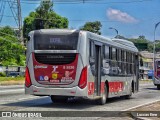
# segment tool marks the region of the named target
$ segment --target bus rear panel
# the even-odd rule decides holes
[[[32,48],[27,50],[27,58],[26,79],[27,77],[26,84],[26,93],[36,95],[53,95],[74,96],[87,96],[86,91],[88,89],[85,89],[87,84],[87,65],[86,67],[82,61],[82,55],[80,55],[78,48],[78,43],[80,42],[79,33],[80,32],[74,31],[69,31],[65,30],[61,31],[57,30],[51,32],[49,31],[38,30],[30,34],[30,39],[28,44],[28,48],[33,44]]]
[[[84,31],[71,30],[59,29],[46,29],[42,30],[36,30],[29,33],[30,40],[28,41],[26,62],[27,64],[26,69],[25,92],[27,94],[37,95],[41,96],[44,95],[49,96],[55,100],[56,96],[60,96],[64,98],[69,97],[80,97],[92,99],[97,99],[100,104],[105,104],[107,98],[119,96],[123,96],[130,97],[132,94],[132,92],[137,92],[139,83],[138,80],[138,75],[139,71],[138,66],[138,51],[134,44],[128,41],[119,39],[112,40],[90,32]]]

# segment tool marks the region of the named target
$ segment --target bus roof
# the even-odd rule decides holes
[[[132,42],[124,39],[111,38],[100,35],[98,35],[94,33],[87,31],[82,30],[70,29],[42,29],[38,30],[34,30],[34,32],[38,32],[43,33],[41,34],[45,33],[55,35],[53,34],[58,35],[56,34],[60,35],[65,33],[66,34],[70,34],[74,32],[83,32],[87,33],[87,36],[92,39],[96,40],[100,42],[106,43],[108,44],[119,48],[128,50],[134,52],[138,52],[138,50]],[[33,32],[32,30],[29,34],[32,34]]]
[[[67,34],[67,33],[70,34],[74,32],[79,32],[79,30],[75,30],[74,28],[74,30],[68,29],[42,29],[38,30],[34,30],[34,32],[39,32],[43,34],[44,33],[55,35],[53,34],[59,34],[60,35],[64,33]]]
[[[133,42],[123,39],[119,39],[106,37],[101,35],[97,35],[97,34],[90,32],[86,31],[84,32],[88,32],[86,33],[90,35],[87,35],[90,37],[88,38],[94,39],[101,42],[106,43],[113,46],[123,49],[128,50],[134,52],[138,52],[138,50],[134,44]]]

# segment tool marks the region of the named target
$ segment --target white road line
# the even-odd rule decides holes
[[[126,109],[120,111],[128,111],[132,109],[133,109],[144,106],[150,104],[157,102],[159,102],[160,100],[160,99],[158,100],[157,100],[150,102],[139,105]]]
[[[14,85],[2,86],[0,84],[0,88],[15,88],[20,87],[24,87],[24,85]]]
[[[4,90],[0,91],[0,95],[2,93],[10,93],[17,92],[24,91],[24,89],[18,89],[16,90]]]
[[[31,97],[18,99],[20,101],[31,99],[41,98],[43,97],[37,96],[33,96]],[[45,96],[42,98],[47,97],[49,96]]]

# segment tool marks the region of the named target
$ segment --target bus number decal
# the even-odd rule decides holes
[[[94,82],[88,82],[88,95],[90,95],[94,94]]]
[[[63,69],[66,70],[72,70],[76,68],[73,66],[63,66]]]

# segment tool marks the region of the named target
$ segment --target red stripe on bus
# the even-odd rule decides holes
[[[118,82],[113,81],[115,82],[109,82],[109,92],[118,92],[123,91],[124,85],[124,84],[125,83],[121,82],[116,81]]]
[[[93,95],[94,93],[94,82],[88,82],[88,95]]]
[[[123,91],[124,87],[124,83],[122,82],[115,81],[113,82],[109,82],[109,92],[118,92]],[[94,88],[95,90],[94,86],[94,82],[88,82],[88,95],[93,95],[94,93]],[[105,82],[101,82],[101,93],[104,93]]]

